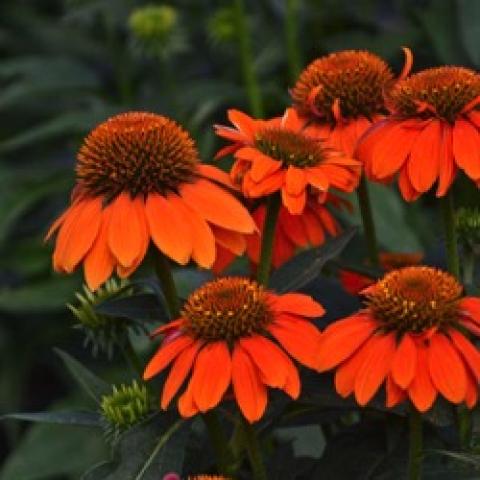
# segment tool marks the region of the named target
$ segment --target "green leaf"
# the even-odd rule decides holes
[[[55,352],[59,355],[72,376],[76,381],[84,390],[96,403],[100,404],[102,396],[107,395],[111,393],[111,386],[99,378],[78,361],[67,353],[59,349],[55,348]]]
[[[290,291],[299,290],[317,277],[320,273],[325,263],[341,254],[343,250],[352,239],[357,231],[357,227],[351,227],[338,236],[326,242],[325,244],[318,248],[307,250],[299,254],[276,270],[271,277],[270,286],[280,293]]]
[[[96,312],[105,315],[120,318],[125,318],[131,320],[147,322],[152,321],[168,321],[168,314],[156,295],[146,293],[126,297],[109,299],[99,304],[95,307]]]
[[[182,471],[186,445],[190,433],[189,422],[180,419],[172,412],[164,412],[157,414],[129,430],[122,435],[113,452],[113,459],[110,463],[103,462],[84,474],[81,480],[160,480],[165,473]]]
[[[68,425],[99,427],[100,425],[100,415],[94,412],[82,411],[55,411],[51,412],[40,412],[16,413],[8,414],[0,417],[0,420],[7,419],[11,419],[38,423],[42,423]]]

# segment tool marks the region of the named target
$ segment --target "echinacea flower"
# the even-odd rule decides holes
[[[291,214],[301,214],[305,208],[309,190],[324,196],[332,187],[344,192],[352,192],[358,184],[360,172],[360,163],[344,154],[329,147],[321,140],[312,135],[304,119],[300,118],[294,109],[288,108],[283,117],[269,120],[256,120],[237,110],[228,110],[228,117],[235,128],[219,125],[215,126],[216,134],[234,143],[217,152],[217,159],[233,152],[236,161],[231,170],[231,176],[234,183],[240,186],[245,196],[255,198],[267,196],[280,191],[283,204]]]
[[[447,66],[424,70],[398,82],[386,92],[386,104],[392,114],[372,128],[362,139],[358,148],[358,157],[364,161],[366,176],[372,180],[382,182],[390,182],[398,172],[398,184],[403,197],[406,201],[413,201],[426,192],[437,182],[436,196],[442,198],[449,190],[459,168],[478,185],[480,181],[480,112],[478,108],[480,101],[480,75],[473,71],[462,67]]]
[[[238,277],[224,277],[207,283],[190,295],[181,312],[181,317],[159,328],[154,334],[165,334],[165,338],[159,349],[145,369],[144,378],[149,379],[171,365],[170,371],[164,385],[161,400],[161,408],[165,410],[191,372],[186,388],[178,399],[178,410],[183,417],[190,417],[199,412],[203,413],[216,407],[230,388],[242,413],[249,422],[255,422],[261,418],[267,406],[267,387],[279,388],[295,400],[300,392],[300,382],[298,372],[290,356],[309,368],[314,365],[321,332],[307,319],[324,315],[323,307],[307,295],[292,293],[278,295],[265,289],[254,281]]]
[[[394,82],[394,76],[388,65],[378,56],[367,51],[347,50],[330,54],[315,60],[303,70],[290,93],[295,107],[301,117],[309,121],[312,133],[316,132],[319,138],[327,138],[331,146],[354,158],[357,141],[371,125],[380,119],[386,112],[383,96],[383,91]],[[411,66],[411,55],[409,49],[404,49],[406,56],[406,62],[400,78],[406,76]]]
[[[421,263],[423,259],[423,254],[419,252],[413,252],[409,253],[405,252],[379,252],[379,262],[382,269],[386,272],[403,267],[417,265]],[[341,269],[339,272],[339,278],[343,288],[346,291],[352,295],[357,295],[362,292],[365,288],[375,283],[378,278],[349,269]]]
[[[254,232],[255,225],[248,212],[223,186],[231,186],[228,175],[214,167],[200,164],[197,149],[189,134],[172,120],[156,114],[140,112],[130,112],[112,117],[95,128],[85,139],[78,154],[76,171],[78,183],[73,191],[71,206],[54,222],[46,238],[58,231],[53,258],[54,269],[59,272],[70,273],[83,262],[86,282],[93,291],[110,277],[115,269],[120,277],[127,277],[137,268],[144,258],[151,240],[158,249],[173,260],[183,265],[193,260],[202,267],[209,268],[215,261],[216,243],[239,254],[246,248],[242,234]]]
[[[439,394],[456,405],[464,402],[470,409],[477,403],[480,375],[480,353],[469,338],[468,332],[480,337],[480,298],[462,296],[462,287],[452,275],[427,266],[414,266],[392,271],[364,291],[365,308],[346,318],[330,324],[321,336],[317,365],[320,371],[335,369],[335,389],[344,398],[353,393],[358,403],[363,406],[369,402],[382,385],[386,385],[387,407],[392,407],[409,398],[418,411],[424,412],[430,409]]]
[[[337,236],[341,231],[341,227],[328,207],[332,206],[337,209],[345,208],[351,211],[353,207],[348,200],[328,192],[322,203],[319,202],[319,198],[312,195],[308,195],[306,206],[302,215],[291,215],[285,207],[281,206],[275,228],[272,257],[272,264],[276,269],[294,256],[297,250],[309,247],[319,247],[325,242],[328,236]],[[255,266],[259,264],[263,229],[266,215],[266,206],[262,203],[253,210],[252,215],[257,227],[257,232],[245,236],[247,247],[246,252],[249,259]],[[221,273],[237,256],[229,250],[219,247],[217,257],[213,270],[217,273]]]

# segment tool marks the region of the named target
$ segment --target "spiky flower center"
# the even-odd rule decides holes
[[[325,159],[325,150],[320,140],[311,138],[299,132],[278,128],[271,127],[260,130],[255,137],[255,146],[264,154],[274,159],[282,162],[287,166],[291,165],[300,168],[313,167],[320,164]]]
[[[426,118],[436,116],[453,123],[457,117],[468,104],[480,95],[480,76],[473,71],[465,68],[448,66],[425,70],[398,82],[388,93],[386,97],[386,103],[394,112],[404,116],[421,116]]]
[[[224,340],[230,342],[238,338],[251,335],[257,332],[261,332],[272,319],[272,314],[269,308],[267,294],[261,285],[248,279],[233,277],[225,277],[207,283],[193,293],[188,299],[183,308],[182,316],[185,320],[185,329],[194,336],[207,341]]]
[[[385,324],[385,329],[403,333],[408,331],[418,333],[435,326],[440,328],[457,322],[458,314],[458,302],[462,293],[462,287],[452,275],[433,268],[421,266],[414,266],[392,271],[387,274],[371,288],[367,290],[366,301],[368,308],[373,312],[374,316]]]
[[[142,112],[130,112],[112,117],[98,126],[86,137],[77,157],[77,177],[82,186],[95,195],[105,195],[111,198],[123,191],[127,191],[133,196],[155,192],[163,194],[169,191],[175,191],[179,184],[190,181],[195,173],[199,155],[193,140],[177,123],[163,116]]]
[[[349,50],[331,54],[320,58],[311,63],[301,74],[291,93],[294,102],[301,113],[305,115],[322,117],[330,121],[334,121],[333,105],[337,99],[342,117],[352,117],[365,116],[369,118],[384,111],[383,89],[393,80],[393,75],[387,64],[379,57],[369,52]]]

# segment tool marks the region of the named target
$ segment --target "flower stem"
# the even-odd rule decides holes
[[[285,30],[287,53],[290,77],[292,84],[296,82],[297,78],[300,73],[302,64],[299,43],[298,27],[299,25],[299,8],[300,0],[286,0],[285,25]]]
[[[208,432],[212,446],[216,454],[218,470],[222,475],[229,476],[233,474],[234,464],[233,455],[229,447],[229,443],[221,425],[217,412],[211,409],[202,416]]]
[[[260,444],[256,432],[250,423],[248,423],[242,416],[243,429],[245,444],[252,469],[254,480],[267,480],[267,474],[262,457]]]
[[[440,199],[444,228],[448,271],[458,279],[460,279],[460,267],[457,240],[457,234],[455,222],[455,213],[454,209],[453,196],[450,191],[448,194]]]
[[[412,404],[409,419],[409,435],[410,433],[409,450],[408,479],[411,480],[420,480],[421,476],[422,453],[423,447],[422,415]]]
[[[171,319],[178,318],[180,307],[178,296],[169,261],[167,257],[160,251],[156,250],[154,259],[155,263],[155,270],[164,294]]]
[[[362,176],[357,191],[357,193],[361,216],[364,229],[364,233],[367,245],[368,254],[371,265],[376,267],[379,265],[378,256],[378,249],[376,237],[375,227],[369,195],[367,182],[365,176]]]
[[[252,115],[258,118],[264,117],[263,104],[260,90],[256,74],[254,67],[251,41],[247,25],[247,19],[243,0],[234,0],[237,34],[242,72],[245,85],[250,105]]]
[[[262,233],[262,242],[261,246],[260,259],[257,272],[257,280],[261,285],[268,286],[268,284],[271,267],[273,252],[273,246],[275,234],[275,228],[281,204],[281,200],[280,195],[276,194],[269,197],[267,203],[267,208],[265,220]]]

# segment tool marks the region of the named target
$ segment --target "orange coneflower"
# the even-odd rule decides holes
[[[310,122],[310,131],[317,134],[320,138],[326,138],[333,147],[344,152],[350,157],[354,157],[357,141],[372,124],[380,119],[386,112],[383,97],[384,90],[394,82],[394,76],[389,67],[380,57],[367,51],[346,50],[330,54],[315,60],[303,70],[291,92],[294,106],[301,116]],[[411,67],[411,52],[405,48],[406,62],[400,78],[406,76]]]
[[[297,398],[300,392],[300,382],[297,370],[289,355],[302,364],[312,368],[314,364],[321,332],[304,317],[317,317],[324,314],[324,309],[309,296],[295,293],[279,295],[266,290],[254,281],[237,277],[225,277],[207,283],[193,293],[185,303],[180,318],[158,329],[155,333],[167,335],[158,351],[146,367],[143,378],[150,379],[171,364],[171,369],[164,386],[160,405],[165,410],[191,371],[192,373],[185,391],[178,400],[178,407],[181,415],[187,417],[212,409],[220,402],[230,386],[241,412],[250,423],[261,419],[267,404],[267,387],[280,388],[293,398]]]
[[[46,238],[58,231],[53,260],[55,271],[70,273],[83,261],[86,282],[91,289],[95,289],[108,279],[115,269],[120,277],[125,277],[132,273],[143,260],[151,240],[160,251],[178,263],[185,264],[192,259],[200,266],[208,268],[214,263],[217,243],[239,255],[246,247],[243,234],[254,232],[254,223],[246,209],[225,189],[217,184],[231,185],[228,175],[212,166],[200,164],[196,145],[187,132],[172,120],[156,114],[140,112],[130,112],[112,117],[95,128],[86,138],[77,156],[77,184],[73,192],[71,205],[52,226]]]
[[[379,262],[382,269],[386,272],[403,267],[417,265],[421,263],[423,259],[423,254],[419,252],[403,253],[405,252],[379,252]],[[356,271],[347,269],[341,269],[339,272],[339,279],[344,289],[349,293],[356,296],[368,286],[373,284],[376,282],[376,278],[372,276],[360,273]]]
[[[231,170],[232,180],[241,187],[246,197],[259,198],[281,190],[283,204],[291,214],[300,214],[304,211],[307,201],[308,188],[324,196],[332,187],[345,192],[352,192],[358,184],[360,170],[360,163],[340,152],[332,149],[310,132],[305,119],[301,119],[293,108],[288,108],[283,117],[269,120],[256,120],[237,110],[228,110],[228,118],[236,128],[215,125],[217,135],[234,142],[217,153],[218,158],[233,152],[236,160]]]
[[[350,202],[329,192],[322,202],[319,202],[319,198],[312,195],[308,195],[305,209],[302,215],[291,215],[283,205],[280,209],[278,218],[275,228],[273,247],[272,265],[277,268],[294,256],[296,251],[303,248],[320,246],[325,242],[327,235],[336,236],[341,232],[341,227],[328,207],[332,206],[338,209],[346,208],[350,211],[353,207]],[[246,235],[247,253],[249,260],[255,265],[259,264],[263,229],[266,215],[266,206],[262,203],[253,210],[252,215],[257,226],[258,231],[252,234]],[[235,254],[223,248],[219,248],[216,262],[213,269],[217,273],[221,272],[236,258]]]
[[[468,337],[468,332],[480,336],[480,298],[462,296],[462,287],[453,276],[437,269],[423,266],[414,266],[392,271],[364,291],[366,308],[346,318],[331,324],[322,335],[317,359],[320,372],[336,368],[335,385],[337,392],[344,397],[354,393],[357,402],[363,406],[371,400],[382,384],[386,383],[387,407],[393,407],[408,397],[421,413],[430,409],[439,393],[449,401],[458,404],[464,402],[471,408],[477,403],[480,375],[480,353]]]
[[[439,198],[447,193],[454,180],[458,168],[462,169],[475,183],[480,184],[480,112],[478,108],[480,101],[480,75],[466,68],[449,66],[424,70],[398,82],[385,94],[386,103],[391,113],[389,117],[372,128],[361,141],[358,150],[358,157],[365,162],[365,172],[370,179],[382,182],[390,182],[398,172],[398,182],[401,193],[405,200],[412,201],[428,190],[438,181],[436,194]]]

